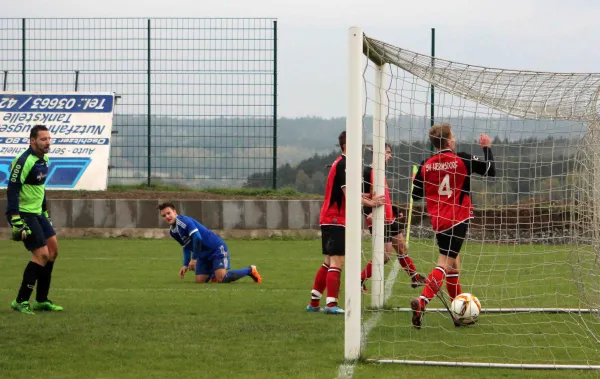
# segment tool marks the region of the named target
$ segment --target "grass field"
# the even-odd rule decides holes
[[[198,378],[221,377],[266,378],[336,378],[343,355],[343,317],[304,313],[314,274],[322,259],[319,241],[233,240],[228,242],[232,255],[232,269],[257,264],[265,282],[257,286],[247,277],[233,284],[196,285],[191,275],[182,281],[177,277],[182,257],[177,244],[166,240],[60,240],[60,256],[55,268],[50,299],[66,307],[63,313],[29,316],[10,311],[9,304],[16,294],[24,267],[29,257],[20,245],[9,241],[0,241],[0,306],[0,370],[0,378],[24,378],[35,376],[50,378]],[[550,360],[580,360],[593,355],[600,361],[600,350],[581,334],[581,323],[573,316],[524,315],[516,316],[483,316],[477,327],[454,330],[443,315],[427,315],[424,329],[418,332],[409,327],[410,314],[387,311],[369,336],[366,357],[442,358],[438,355],[481,360],[486,357],[503,358],[505,363],[529,353],[534,358]],[[465,262],[464,282],[467,287],[478,286],[477,295],[483,299],[495,299],[504,305],[538,290],[553,296],[550,303],[574,304],[576,291],[556,277],[569,271],[568,267],[546,264],[535,273],[532,260],[544,263],[545,256],[481,254],[477,259]],[[524,371],[518,370],[427,367],[362,363],[354,369],[354,378],[436,377],[535,378],[581,377],[598,378],[600,373],[585,371]],[[405,274],[400,273],[388,305],[404,307],[415,292],[407,287]],[[432,262],[431,249],[414,244],[413,255],[422,257],[417,263]],[[524,275],[525,290],[509,285],[512,275]],[[503,289],[484,286],[495,278],[507,284]],[[549,286],[538,280],[543,274],[552,279]],[[581,348],[565,350],[560,345],[575,345]],[[451,348],[458,345],[471,347],[460,350]],[[522,269],[512,271],[506,268],[518,266]],[[514,350],[509,346],[524,346]]]

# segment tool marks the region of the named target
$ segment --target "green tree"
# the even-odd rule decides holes
[[[299,170],[296,175],[295,186],[296,189],[301,192],[308,193],[312,193],[313,189],[313,186],[312,181],[308,175],[302,170]]]

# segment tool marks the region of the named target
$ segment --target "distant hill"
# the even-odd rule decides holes
[[[208,119],[165,117],[153,117],[151,121],[151,163],[153,180],[196,187],[270,187],[273,158],[273,118],[212,118]],[[513,188],[516,184],[522,193],[528,181],[525,172],[553,167],[553,176],[567,171],[557,171],[555,164],[576,153],[577,147],[569,140],[580,141],[586,126],[580,123],[525,120],[491,119],[482,120],[462,117],[443,119],[453,124],[460,148],[480,154],[475,142],[481,132],[486,132],[496,139],[496,154],[506,163],[501,170],[509,170],[512,174],[504,177]],[[303,192],[322,193],[328,165],[337,157],[337,137],[345,127],[345,118],[304,117],[300,118],[279,118],[277,124],[277,179],[279,187],[292,186]],[[111,182],[118,183],[126,178],[144,179],[147,174],[148,134],[146,117],[134,115],[116,115],[114,125],[117,132],[113,139],[111,154]],[[407,188],[411,162],[420,162],[429,152],[426,137],[430,119],[404,116],[388,120],[388,141],[393,143],[396,157],[390,169],[394,173],[395,188]],[[363,120],[367,127],[364,134],[365,143],[369,144],[372,119],[367,117]]]
[[[497,136],[493,142],[493,152],[496,163],[497,175],[493,178],[483,178],[474,174],[472,181],[473,200],[475,205],[481,207],[492,207],[526,201],[555,201],[573,198],[572,185],[574,178],[575,157],[579,148],[572,140],[547,138],[540,141],[532,138],[516,141],[501,140]],[[393,158],[386,168],[386,174],[393,201],[400,203],[409,202],[412,166],[417,165],[431,155],[429,146],[424,142],[405,143],[392,144]],[[339,155],[339,150],[323,155],[315,155],[293,166],[288,164],[280,166],[277,171],[278,185],[282,187],[290,187],[302,192],[320,194],[324,194],[326,178],[331,164]],[[457,143],[457,150],[470,153],[482,158],[482,151],[477,143]],[[264,178],[265,173],[256,173],[248,177],[245,187],[259,187]],[[366,151],[364,161],[365,166],[373,160]]]
[[[151,156],[152,176],[158,180],[201,187],[241,187],[249,175],[258,172],[272,171],[273,163],[274,130],[272,118],[221,118],[201,119],[166,117],[151,117]],[[302,118],[298,119],[280,118],[277,127],[277,161],[279,165],[288,164],[293,165],[316,154],[326,154],[335,148],[338,134],[346,127],[343,119]],[[118,184],[121,178],[145,178],[147,174],[148,138],[147,117],[134,115],[115,115],[114,128],[118,133],[113,138],[111,150],[111,182]],[[270,186],[271,180],[264,180],[263,186]]]

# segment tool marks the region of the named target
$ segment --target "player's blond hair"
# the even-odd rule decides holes
[[[446,147],[452,135],[451,126],[449,123],[444,122],[444,123],[437,124],[431,127],[429,131],[429,137],[431,142],[434,147],[441,150]]]

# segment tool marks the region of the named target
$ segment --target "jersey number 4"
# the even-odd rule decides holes
[[[446,174],[443,179],[439,186],[438,190],[438,194],[441,196],[447,196],[447,198],[450,198],[452,194],[452,190],[450,187],[450,179],[449,174]]]

